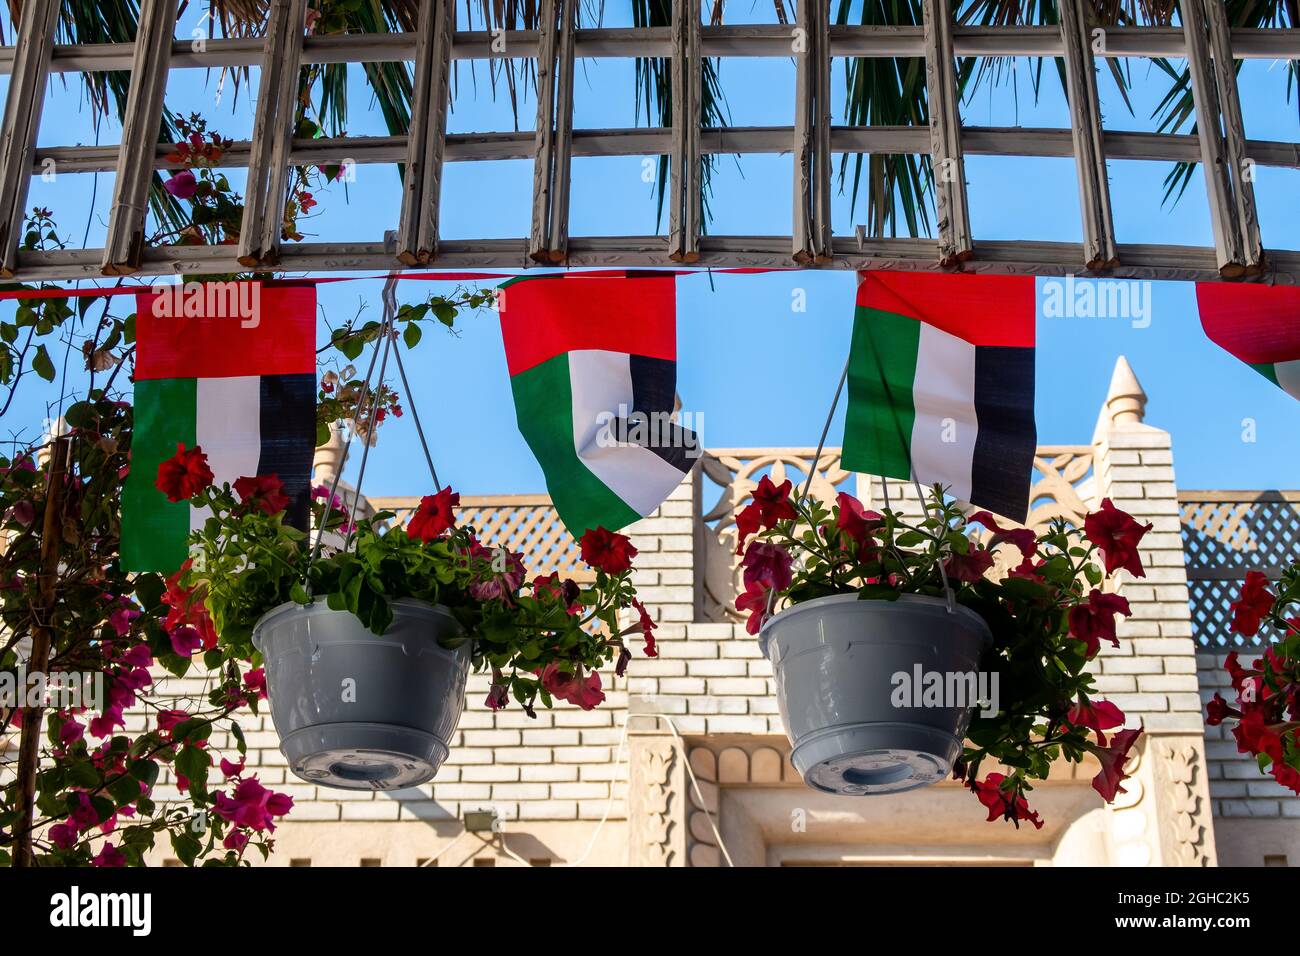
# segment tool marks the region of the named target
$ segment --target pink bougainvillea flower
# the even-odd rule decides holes
[[[265,476],[241,477],[234,482],[233,489],[240,497],[242,503],[267,515],[274,515],[283,511],[290,505],[292,499],[284,493],[284,486],[277,473]]]
[[[485,700],[485,704],[490,710],[495,711],[503,709],[507,706],[509,699],[509,689],[507,685],[494,683],[490,687],[489,692]]]
[[[1128,616],[1132,613],[1127,599],[1120,595],[1104,593],[1092,588],[1087,603],[1071,608],[1068,615],[1069,635],[1086,643],[1088,659],[1092,659],[1099,652],[1101,639],[1109,640],[1113,646],[1119,647],[1114,614],[1118,613]]]
[[[234,829],[223,839],[222,844],[225,849],[234,850],[237,852],[242,852],[249,842],[249,836],[246,830],[240,829]]]
[[[1122,786],[1122,782],[1128,777],[1123,768],[1129,759],[1130,753],[1141,734],[1140,729],[1125,729],[1117,732],[1113,737],[1109,746],[1104,749],[1090,745],[1089,748],[1100,761],[1102,769],[1093,779],[1092,786],[1103,798],[1106,802],[1113,802],[1117,794],[1127,792]]]
[[[99,854],[92,859],[92,866],[102,868],[120,868],[126,866],[126,857],[111,843],[105,843]]]
[[[256,777],[247,777],[240,780],[231,795],[221,792],[214,795],[214,812],[224,820],[239,826],[259,831],[275,829],[273,818],[286,815],[292,809],[293,801],[288,795],[275,793],[261,785]]]
[[[245,768],[246,758],[242,758],[237,764],[223,757],[219,763],[219,767],[224,777],[227,778],[237,777],[241,775]]]
[[[601,680],[599,672],[593,671],[584,678],[581,665],[575,665],[574,673],[567,673],[559,668],[558,663],[552,662],[545,667],[541,673],[541,682],[544,689],[554,697],[574,704],[585,710],[592,710],[606,699],[601,689]]]
[[[992,566],[995,558],[991,551],[973,546],[964,554],[954,553],[949,556],[944,565],[944,569],[950,579],[971,584],[978,583]]]
[[[1025,820],[1032,823],[1036,829],[1042,829],[1043,823],[1037,811],[1031,811],[1024,796],[1017,793],[1013,790],[1003,790],[1002,785],[1006,778],[1002,773],[991,773],[981,782],[972,782],[970,786],[983,806],[989,810],[987,822],[993,822],[1000,819],[1012,821],[1018,825],[1018,821]]]
[[[198,630],[190,625],[183,625],[171,631],[169,635],[171,646],[177,655],[183,657],[190,657],[203,646],[203,640]]]
[[[120,659],[123,663],[134,668],[148,668],[153,665],[154,659],[147,645],[143,644],[135,644],[122,655]]]
[[[1068,724],[1093,730],[1101,746],[1106,746],[1107,742],[1104,731],[1123,726],[1125,715],[1116,705],[1108,701],[1090,701],[1080,700],[1071,709],[1066,718]]]
[[[156,486],[172,503],[190,499],[213,483],[215,477],[208,464],[207,457],[198,445],[187,451],[184,443],[178,443],[176,454],[159,465]]]
[[[266,677],[264,668],[256,668],[248,670],[243,676],[243,683],[245,690],[254,695],[256,699],[263,700],[267,699],[267,690]]]
[[[99,817],[88,795],[80,791],[76,791],[71,798],[72,807],[69,819],[79,832],[85,832],[95,827],[100,822]]]
[[[742,564],[744,585],[747,591],[759,586],[780,591],[791,585],[793,558],[782,546],[761,541],[752,541],[747,549]]]
[[[35,518],[35,508],[33,502],[29,500],[20,500],[10,507],[5,516],[6,520],[12,521],[24,527],[29,527]]]
[[[47,834],[50,842],[60,849],[67,850],[76,844],[79,839],[78,829],[72,822],[63,822],[51,826]]]
[[[109,615],[109,624],[118,638],[124,637],[129,633],[132,622],[140,616],[140,612],[129,606],[120,606]]]
[[[1145,577],[1137,546],[1148,531],[1152,530],[1153,524],[1140,525],[1131,516],[1115,507],[1107,497],[1102,501],[1100,510],[1086,515],[1084,523],[1084,536],[1101,551],[1106,572],[1110,574],[1121,568],[1128,571],[1135,577]]]
[[[167,179],[163,185],[167,192],[177,199],[184,200],[192,198],[197,192],[198,183],[194,174],[189,170],[180,170]]]
[[[580,548],[583,561],[590,566],[605,573],[617,575],[629,570],[638,552],[627,536],[608,530],[602,527],[586,530],[580,541]]]
[[[190,718],[190,716],[186,711],[177,709],[158,710],[156,718],[159,729],[162,733],[171,734],[177,725]]]
[[[1252,570],[1247,572],[1238,599],[1229,605],[1232,616],[1231,630],[1235,633],[1250,637],[1257,634],[1263,622],[1268,616],[1277,598],[1268,588],[1268,577],[1259,571]]]
[[[74,719],[69,719],[64,721],[60,728],[60,742],[62,746],[67,747],[84,739],[85,727],[80,723]]]
[[[449,487],[445,487],[434,495],[423,497],[416,511],[409,522],[406,530],[408,537],[427,543],[441,536],[455,525],[455,508],[459,505],[460,496]]]
[[[93,736],[101,739],[112,736],[114,728],[126,728],[123,715],[124,708],[120,706],[110,705],[98,716],[91,719],[88,726],[88,732]]]

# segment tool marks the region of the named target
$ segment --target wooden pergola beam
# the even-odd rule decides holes
[[[962,131],[963,154],[1069,158],[1075,154],[1071,129],[965,126]],[[294,139],[289,158],[290,166],[319,165],[328,163],[387,164],[405,162],[409,151],[407,136],[360,136]],[[651,156],[672,153],[672,130],[661,128],[575,129],[573,136],[573,157]],[[1114,131],[1107,131],[1102,145],[1108,159],[1173,162],[1200,161],[1200,141],[1193,135]],[[832,126],[831,153],[929,153],[929,129],[912,126]],[[448,134],[443,162],[467,162],[531,158],[535,136],[533,131]],[[794,127],[702,128],[699,151],[703,154],[778,154],[789,152]],[[116,169],[118,146],[37,147],[32,171],[39,174],[43,163],[53,160],[61,172],[108,172]],[[1246,140],[1245,151],[1257,166],[1300,169],[1300,143]],[[250,154],[250,141],[235,141],[222,157],[223,167],[246,168]],[[173,147],[160,143],[154,161],[154,169],[181,168],[165,159]]]
[[[1264,269],[1263,246],[1253,185],[1253,164],[1248,151],[1229,26],[1224,6],[1220,3],[1207,0],[1205,8],[1223,126],[1224,159],[1233,188],[1234,209],[1243,262],[1248,272],[1257,273]]]
[[[1062,57],[1063,43],[1058,27],[957,27],[952,34],[956,57],[985,56]],[[418,33],[389,33],[369,35],[348,34],[305,38],[303,64],[412,61],[415,57]],[[830,48],[832,57],[918,57],[925,54],[921,28],[866,25],[831,25]],[[704,26],[701,31],[701,55],[707,57],[769,57],[790,55],[790,27],[771,23],[767,25]],[[574,54],[578,57],[671,57],[673,44],[670,28],[590,28],[577,31]],[[1106,46],[1098,55],[1105,58],[1182,58],[1187,50],[1180,27],[1109,27]],[[261,66],[264,50],[261,38],[209,40],[199,52],[190,41],[175,41],[171,60],[176,67],[199,68]],[[50,71],[58,73],[130,70],[133,44],[113,44],[55,45]],[[1230,32],[1233,54],[1239,59],[1300,59],[1300,29],[1235,29]],[[493,36],[485,31],[466,31],[455,34],[452,55],[453,60],[493,59]],[[506,31],[504,36],[512,55],[528,59],[537,55],[537,31]],[[0,46],[0,75],[14,71],[15,46]]]
[[[830,211],[831,165],[831,120],[829,96],[829,9],[826,0],[797,0],[795,54],[796,66],[793,174],[793,215],[792,258],[799,263],[826,262],[832,257]]]
[[[287,191],[290,165],[288,159],[294,132],[307,0],[272,0],[265,42],[245,194],[245,207],[238,246],[238,260],[244,266],[267,266],[277,264]]]
[[[549,240],[555,141],[555,116],[556,52],[558,46],[559,16],[565,0],[541,0],[540,25],[535,77],[537,104],[533,151],[534,170],[531,229],[528,248],[528,256],[536,262],[550,262]]]
[[[580,0],[561,0],[559,35],[557,39],[557,72],[554,146],[552,156],[552,184],[548,241],[550,262],[559,263],[566,260],[569,232],[569,217],[574,94],[575,51],[574,41]]]
[[[146,215],[154,168],[149,159],[159,141],[166,87],[170,68],[169,56],[175,31],[178,8],[177,0],[143,0],[140,8],[131,76],[126,104],[102,264],[103,275],[129,275],[138,271],[145,242]]]
[[[1247,268],[1237,216],[1234,187],[1221,124],[1220,95],[1210,54],[1205,11],[1201,0],[1181,0],[1180,9],[1186,41],[1187,58],[1197,121],[1197,133],[1200,143],[1202,164],[1220,273],[1226,279],[1243,275]]]
[[[1057,0],[1064,51],[1068,101],[1071,108],[1072,138],[1083,227],[1085,264],[1089,270],[1109,269],[1118,264],[1109,186],[1103,128],[1092,47],[1081,0]]]
[[[1024,241],[975,241],[975,255],[965,270],[985,273],[1046,276],[1078,274],[1082,248],[1080,243]],[[1214,248],[1121,243],[1118,247],[1121,262],[1111,277],[1175,281],[1208,281],[1218,278],[1217,256]],[[942,270],[935,258],[932,238],[865,239],[860,248],[853,236],[834,239],[834,257],[824,268],[847,270],[886,269],[933,272]],[[392,250],[382,242],[299,243],[283,249],[280,270],[299,272],[332,271],[388,272],[393,266]],[[568,267],[577,267],[680,268],[669,256],[664,236],[582,237],[570,239]],[[789,236],[702,236],[698,266],[790,269]],[[444,240],[439,243],[439,268],[524,270],[533,266],[527,255],[527,237],[489,240]],[[147,249],[139,275],[209,274],[241,271],[231,246],[172,246]],[[100,251],[71,249],[46,252],[19,252],[18,281],[99,279]],[[1300,286],[1300,252],[1268,249],[1269,282]]]
[[[973,254],[967,195],[955,59],[952,40],[953,19],[949,0],[923,0],[923,27],[926,51],[926,76],[932,168],[939,236],[939,263],[946,266],[970,259]]]
[[[7,92],[3,122],[0,126],[0,207],[3,217],[0,221],[0,276],[11,279],[18,267],[17,258],[30,182],[36,157],[36,142],[43,106],[60,4],[58,0],[28,0],[23,5],[16,46],[12,48],[12,73]]]
[[[669,181],[670,196],[669,239],[670,256],[675,262],[692,263],[699,259],[699,240],[702,227],[702,169],[703,153],[701,147],[703,62],[700,53],[701,15],[700,0],[678,0],[673,5],[673,49],[670,64],[670,89],[672,118]]]
[[[406,140],[405,175],[397,238],[397,259],[407,265],[426,264],[436,256],[442,176],[446,142],[446,119],[450,96],[450,56],[455,17],[454,0],[427,0],[420,7],[418,40],[415,63],[414,96],[410,130]]]

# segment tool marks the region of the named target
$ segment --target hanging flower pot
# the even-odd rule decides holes
[[[773,667],[781,716],[792,745],[791,762],[811,787],[827,792],[854,795],[906,791],[946,778],[962,751],[962,742],[974,709],[969,706],[926,706],[919,687],[926,675],[977,674],[982,654],[992,641],[988,627],[976,613],[957,605],[950,614],[944,599],[905,594],[894,601],[862,600],[852,593],[814,599],[780,612],[762,627],[759,644]]]
[[[1044,826],[1027,797],[1061,759],[1077,764],[1089,755],[1101,766],[1091,785],[1109,803],[1123,790],[1124,768],[1140,735],[1114,703],[1097,698],[1089,665],[1105,640],[1119,647],[1115,615],[1130,613],[1124,596],[1101,589],[1107,575],[1123,569],[1136,578],[1144,575],[1137,545],[1149,530],[1106,500],[1075,529],[1059,518],[1043,531],[1004,526],[987,510],[970,513],[936,486],[922,497],[922,518],[896,510],[869,511],[853,496],[842,492],[829,507],[765,476],[752,491],[752,501],[735,516],[744,588],[736,603],[773,667],[779,708],[792,744],[791,762],[812,788],[838,794],[896,793],[951,777],[965,784],[993,820]]]
[[[378,636],[349,611],[335,611],[320,603],[304,606],[290,602],[271,610],[254,626],[253,641],[265,660],[272,715],[282,750],[294,774],[311,782],[346,789],[394,791],[431,780],[447,756],[463,707],[472,650],[462,628],[447,609],[411,599],[392,602],[392,623]]]

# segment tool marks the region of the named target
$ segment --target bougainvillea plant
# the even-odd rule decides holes
[[[1085,519],[1081,537],[1060,519],[1043,532],[1004,526],[986,510],[967,514],[936,487],[929,496],[926,517],[914,520],[894,510],[869,511],[854,496],[841,492],[833,506],[792,497],[789,480],[778,486],[765,476],[736,520],[744,588],[736,609],[749,614],[747,630],[755,635],[767,619],[782,608],[824,596],[855,593],[862,599],[893,600],[904,594],[944,596],[945,575],[957,601],[982,616],[994,639],[983,666],[999,673],[1000,711],[990,718],[974,713],[963,754],[953,771],[988,810],[988,820],[1028,821],[1041,829],[1042,821],[1026,800],[1032,781],[1045,779],[1058,758],[1078,763],[1091,754],[1101,765],[1092,785],[1108,803],[1123,790],[1124,768],[1141,730],[1124,728],[1125,716],[1115,704],[1097,698],[1088,665],[1105,641],[1119,647],[1115,615],[1131,613],[1125,597],[1102,590],[1104,579],[1122,569],[1137,577],[1146,576],[1136,547],[1151,525],[1140,525],[1108,500]],[[991,575],[1000,549],[1008,551],[1014,566],[1001,578]],[[980,779],[986,761],[999,767]]]
[[[129,466],[132,408],[97,391],[66,408],[66,434],[56,442],[0,458],[0,527],[6,539],[0,558],[0,740],[21,755],[0,789],[0,865],[136,865],[163,839],[183,863],[238,864],[251,849],[269,854],[275,822],[293,806],[290,797],[267,790],[244,764],[244,741],[236,719],[265,696],[263,673],[244,657],[217,645],[201,602],[175,578],[123,572],[118,561],[122,480]],[[159,668],[177,677],[207,673],[210,691],[196,697],[178,698],[155,681]],[[154,791],[167,770],[182,799],[165,798]],[[49,656],[44,672],[28,672],[31,656],[41,646]],[[209,743],[219,731],[228,731],[234,746],[224,754]]]
[[[1277,783],[1300,795],[1300,616],[1296,613],[1300,604],[1300,564],[1293,565],[1283,571],[1273,591],[1265,574],[1249,570],[1237,600],[1231,604],[1232,632],[1251,639],[1269,630],[1279,635],[1249,667],[1243,666],[1236,651],[1228,653],[1224,666],[1237,697],[1231,704],[1217,691],[1207,706],[1207,724],[1214,726],[1228,722],[1240,752],[1255,756],[1261,772],[1270,774]]]
[[[475,669],[491,671],[492,683],[486,706],[501,710],[512,696],[531,717],[538,698],[549,708],[556,697],[590,710],[604,700],[599,669],[612,662],[621,677],[632,654],[624,639],[640,635],[646,655],[655,657],[654,622],[638,599],[630,578],[636,550],[626,536],[599,528],[587,531],[580,541],[582,558],[594,571],[594,582],[582,586],[555,573],[527,580],[522,554],[481,544],[473,527],[457,525],[455,512],[460,496],[448,488],[424,498],[404,528],[388,511],[352,523],[346,507],[321,486],[313,496],[313,524],[333,534],[334,544],[313,560],[314,538],[284,521],[289,501],[277,476],[245,477],[228,486],[215,487],[200,448],[182,449],[159,469],[158,486],[173,500],[190,499],[192,506],[207,508],[211,516],[192,537],[194,557],[184,568],[179,581],[193,593],[201,593],[214,623],[216,644],[233,657],[259,659],[251,641],[254,627],[262,616],[283,603],[322,601],[333,610],[355,614],[373,632],[382,634],[392,620],[391,601],[407,597],[446,607],[463,626]],[[622,627],[619,611],[632,608],[638,620]]]

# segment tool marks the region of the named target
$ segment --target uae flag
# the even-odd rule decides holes
[[[945,486],[951,496],[1020,522],[1027,514],[1036,439],[1034,414],[1036,286],[1033,277],[1017,277],[885,272],[860,272],[849,368],[849,393],[842,461],[846,468],[860,472]]]
[[[122,497],[122,563],[125,570],[174,572],[187,558],[189,532],[201,527],[211,512],[192,508],[188,501],[170,502],[156,486],[159,465],[177,452],[178,444],[203,449],[217,485],[246,476],[278,475],[291,502],[284,520],[305,530],[309,513],[310,475],[315,443],[315,289],[311,286],[263,286],[250,282],[241,296],[167,291],[137,295],[134,425],[130,470]],[[215,283],[217,289],[246,284]]]
[[[1212,341],[1242,361],[1247,363],[1294,398],[1300,399],[1300,286],[1271,286],[1217,282],[1196,284],[1196,293],[1203,330]]]
[[[505,351],[519,428],[542,469],[553,504],[565,527],[576,537],[595,526],[615,530],[652,513],[690,471],[699,450],[696,435],[673,421],[676,379],[675,277],[670,274],[603,273],[527,278],[504,283],[499,307]]]

